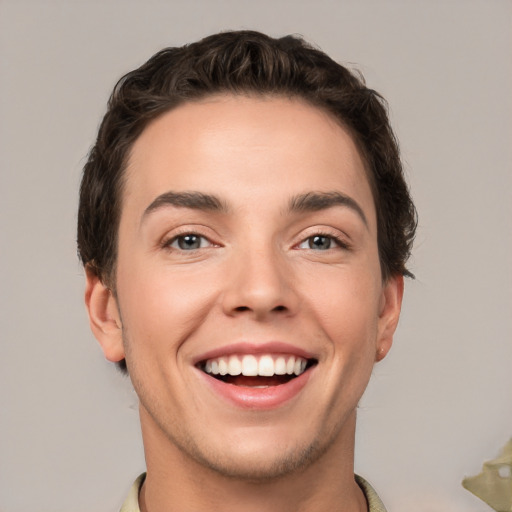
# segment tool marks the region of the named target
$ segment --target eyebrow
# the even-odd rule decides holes
[[[152,201],[150,205],[145,209],[141,219],[142,221],[151,213],[155,211],[168,206],[172,206],[180,208],[186,208],[212,212],[220,212],[224,213],[228,211],[228,207],[225,203],[215,196],[198,192],[179,192],[169,191],[160,195]]]
[[[293,197],[290,201],[289,206],[289,212],[313,212],[327,209],[336,206],[342,206],[347,207],[355,212],[362,220],[368,228],[368,221],[363,210],[357,202],[352,198],[346,195],[336,191],[330,192],[310,192]]]
[[[141,222],[151,213],[165,207],[170,206],[193,209],[204,211],[226,213],[229,211],[228,205],[216,196],[199,192],[180,192],[168,191],[155,198],[144,211]],[[300,212],[313,212],[327,209],[336,206],[344,206],[349,208],[359,215],[366,226],[368,226],[368,222],[363,210],[355,200],[348,196],[336,191],[330,192],[309,192],[292,197],[287,208],[291,213]]]

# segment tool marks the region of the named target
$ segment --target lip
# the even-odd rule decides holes
[[[238,408],[258,410],[269,410],[278,408],[298,395],[307,383],[315,369],[316,365],[308,369],[300,375],[283,384],[263,388],[239,386],[224,382],[206,373],[198,367],[199,363],[208,360],[230,355],[263,354],[276,354],[291,355],[309,360],[319,358],[312,353],[286,342],[275,341],[259,343],[243,341],[215,348],[196,357],[193,361],[195,368],[207,389],[222,400]]]
[[[193,360],[193,364],[196,365],[201,362],[210,359],[237,354],[239,355],[254,354],[276,354],[291,355],[301,357],[305,359],[310,359],[317,358],[315,355],[291,344],[283,342],[272,341],[263,343],[240,342],[213,349],[200,355]]]
[[[278,408],[298,395],[305,386],[317,367],[313,366],[300,375],[283,384],[262,388],[239,386],[221,381],[197,368],[196,369],[205,384],[214,394],[222,399],[239,408],[257,410],[269,410]]]

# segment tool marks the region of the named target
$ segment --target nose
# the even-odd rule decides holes
[[[291,262],[287,261],[285,256],[270,248],[265,250],[255,251],[246,251],[230,262],[229,275],[226,283],[222,303],[224,313],[230,316],[243,315],[249,315],[258,320],[263,320],[275,316],[290,316],[296,313],[300,301],[297,292]]]

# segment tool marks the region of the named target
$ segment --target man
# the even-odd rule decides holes
[[[245,31],[218,34],[188,46],[163,50],[118,82],[83,173],[78,224],[78,246],[86,273],[86,301],[92,330],[109,361],[117,362],[129,374],[138,395],[147,471],[136,481],[122,511],[174,511],[380,511],[385,509],[369,484],[353,473],[356,406],[369,380],[373,365],[388,353],[399,317],[406,266],[416,225],[416,213],[404,181],[396,143],[381,98],[346,69],[296,37],[273,39],[258,33]]]

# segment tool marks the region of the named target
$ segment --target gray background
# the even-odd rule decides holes
[[[478,473],[483,460],[494,456],[512,433],[512,264],[511,206],[512,76],[512,2],[503,0],[415,1],[233,1],[114,1],[0,0],[0,194],[1,259],[0,430],[0,510],[4,512],[47,511],[116,511],[132,481],[144,467],[136,404],[130,385],[103,357],[88,328],[83,302],[83,273],[75,255],[75,213],[80,172],[112,87],[120,75],[138,65],[163,46],[184,44],[221,29],[255,28],[276,35],[299,32],[340,61],[358,64],[370,85],[387,97],[421,219],[412,268],[418,280],[407,282],[404,312],[392,352],[375,370],[373,379],[360,407],[355,468],[375,485],[391,512],[483,512],[492,510],[460,486],[463,476]]]

